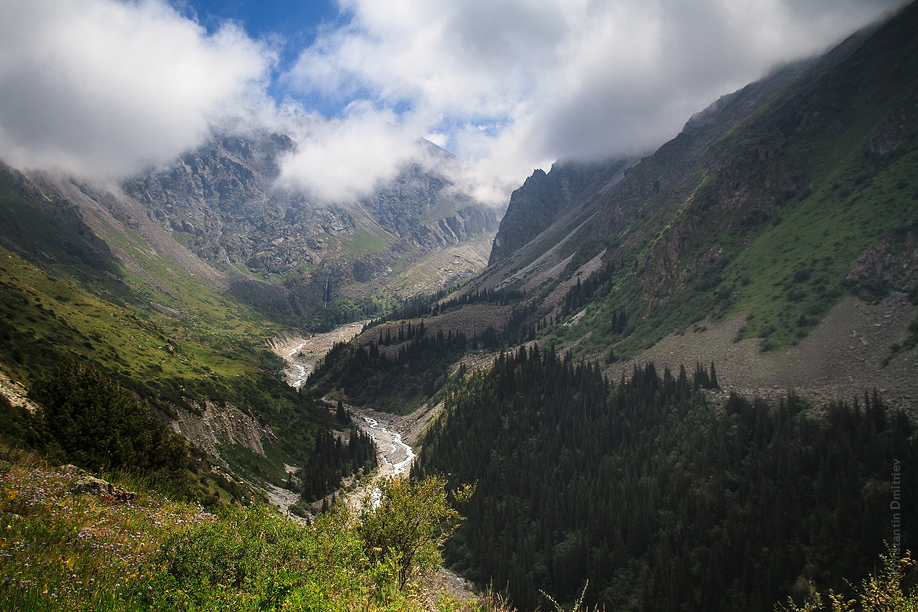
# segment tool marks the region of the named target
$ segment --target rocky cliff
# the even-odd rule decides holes
[[[308,193],[274,188],[279,172],[279,158],[297,146],[288,136],[267,133],[254,136],[222,136],[181,157],[170,169],[141,176],[124,183],[124,191],[143,206],[148,216],[204,260],[224,269],[241,268],[260,276],[284,276],[284,286],[298,310],[324,304],[343,295],[359,295],[353,283],[367,283],[388,273],[395,261],[452,246],[480,233],[495,229],[499,221],[499,211],[480,203],[457,189],[448,176],[458,162],[443,150],[438,151],[440,164],[432,169],[415,163],[405,167],[394,179],[367,196],[348,202],[319,201]],[[249,283],[237,281],[237,290],[244,292]]]
[[[553,165],[548,174],[539,168],[525,181],[523,185],[512,193],[508,209],[502,220],[492,248],[489,265],[497,264],[504,261],[532,241],[561,217],[563,213],[578,204],[586,204],[579,199],[584,195],[613,188],[621,179],[623,169],[634,162],[626,159],[618,159],[603,163],[589,164],[570,162],[559,162]]]

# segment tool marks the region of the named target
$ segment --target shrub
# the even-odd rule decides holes
[[[457,510],[449,505],[445,489],[446,479],[437,475],[421,480],[395,479],[384,481],[380,487],[380,499],[378,505],[365,503],[357,531],[364,544],[367,557],[378,566],[393,566],[398,587],[403,588],[414,571],[435,568],[441,563],[440,548],[459,525],[461,518]],[[471,494],[471,488],[466,488],[459,495],[460,500],[465,499]]]
[[[136,401],[123,387],[90,366],[66,359],[59,366],[57,370],[34,385],[28,396],[42,406],[38,419],[38,444],[58,459],[75,464],[92,471],[122,469],[137,471],[182,470],[187,463],[184,444],[164,423]]]

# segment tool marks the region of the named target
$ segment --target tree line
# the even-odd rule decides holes
[[[917,452],[911,423],[902,413],[890,413],[877,393],[827,406],[819,417],[794,393],[773,404],[732,394],[722,406],[713,406],[702,389],[716,384],[716,371],[698,364],[693,377],[683,367],[676,373],[647,364],[613,385],[596,366],[534,347],[500,355],[492,370],[473,374],[460,390],[447,396],[444,415],[429,429],[413,475],[448,473],[451,484],[478,483],[467,507],[468,520],[447,547],[447,561],[478,583],[506,590],[515,605],[526,610],[545,604],[540,589],[558,601],[574,601],[588,581],[584,604],[601,604],[608,610],[768,610],[809,580],[819,588],[845,589],[837,577],[863,577],[892,536],[891,487],[894,461],[914,467]],[[900,488],[902,550],[914,545],[913,525],[918,504],[915,469],[910,467]]]

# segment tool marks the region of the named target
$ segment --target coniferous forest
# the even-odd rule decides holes
[[[492,370],[472,375],[462,390],[448,396],[444,413],[427,434],[415,474],[448,473],[452,484],[475,483],[478,489],[464,510],[469,518],[448,546],[447,562],[483,584],[506,590],[513,604],[524,610],[547,604],[540,591],[560,602],[576,600],[587,582],[585,604],[603,604],[607,610],[772,610],[775,603],[809,588],[845,590],[841,577],[853,580],[868,573],[887,545],[906,549],[915,545],[916,477],[901,467],[915,464],[916,447],[909,422],[902,414],[888,412],[876,391],[816,410],[792,393],[775,405],[734,395],[716,409],[702,390],[717,376],[698,365],[695,374],[658,372],[652,364],[635,369],[631,378],[611,384],[597,367],[538,349],[524,349],[500,356]]]

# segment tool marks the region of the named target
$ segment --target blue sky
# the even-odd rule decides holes
[[[904,0],[351,0],[333,2],[171,0],[1,0],[0,5],[0,160],[23,170],[54,170],[96,180],[117,181],[150,166],[164,166],[218,130],[277,130],[291,135],[299,148],[282,162],[280,181],[327,199],[349,199],[393,175],[403,163],[422,158],[421,137],[438,143],[463,161],[461,180],[481,199],[501,204],[535,167],[547,169],[558,158],[590,160],[647,153],[677,134],[686,120],[718,97],[742,87],[779,63],[824,51],[846,35],[904,4]]]
[[[326,30],[341,27],[347,24],[349,17],[334,0],[276,0],[272,1],[256,0],[191,0],[175,3],[176,8],[187,18],[195,20],[211,34],[218,30],[227,21],[238,23],[252,39],[270,41],[278,54],[278,64],[272,70],[273,79],[267,93],[279,100],[289,93],[277,80],[290,65],[294,63],[303,49],[313,44],[321,29]],[[320,96],[311,96],[307,101],[310,107],[327,116],[334,116],[341,112],[341,103],[324,99]]]

